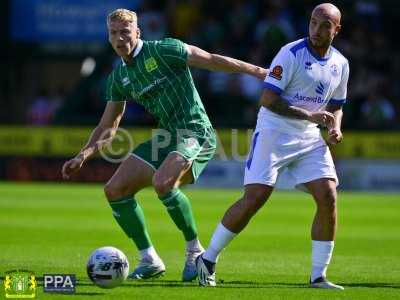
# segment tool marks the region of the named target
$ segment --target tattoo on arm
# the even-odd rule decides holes
[[[276,99],[271,103],[267,106],[271,111],[277,114],[288,117],[298,119],[307,120],[309,117],[310,113],[306,110],[295,106],[289,105],[289,103],[280,97]]]

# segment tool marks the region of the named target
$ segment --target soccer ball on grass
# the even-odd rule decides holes
[[[128,275],[129,271],[129,264],[127,259],[124,253],[118,249],[113,247],[102,247],[95,250],[90,256],[87,265],[87,273],[91,281],[96,285],[102,288],[112,288],[116,287],[120,285],[124,282]]]

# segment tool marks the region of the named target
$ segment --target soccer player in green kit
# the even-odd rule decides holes
[[[123,161],[115,173],[105,186],[104,190],[116,221],[129,238],[133,240],[141,255],[141,262],[129,276],[133,279],[145,279],[160,276],[165,272],[165,266],[152,244],[146,226],[143,212],[139,204],[135,199],[135,194],[145,187],[153,186],[160,200],[166,207],[168,213],[186,240],[186,260],[182,276],[182,281],[190,281],[196,278],[197,274],[194,261],[204,250],[198,238],[196,226],[189,199],[179,188],[183,184],[194,183],[215,152],[216,144],[216,137],[190,73],[189,66],[210,70],[234,73],[243,72],[264,80],[268,70],[231,58],[209,53],[194,46],[188,45],[176,39],[168,38],[158,41],[142,41],[140,37],[136,13],[125,9],[117,9],[108,16],[107,21],[109,40],[113,48],[122,61],[108,77],[106,96],[108,101],[103,115],[88,142],[76,156],[65,163],[62,169],[63,176],[66,180],[74,173],[80,170],[84,163],[112,140],[117,130],[125,108],[125,101],[132,100],[143,105],[147,111],[156,118],[162,131],[150,140],[138,146],[127,159]]]

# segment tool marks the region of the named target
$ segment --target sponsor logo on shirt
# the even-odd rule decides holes
[[[141,96],[145,93],[149,91],[156,86],[159,85],[167,79],[167,77],[163,76],[165,77],[160,78],[156,80],[152,83],[144,88],[132,97],[137,98]]]
[[[281,80],[282,78],[283,69],[282,66],[278,65],[276,66],[275,66],[269,74],[269,76],[277,80]]]
[[[312,63],[308,61],[306,62],[305,63],[305,69],[308,70],[312,70]]]
[[[295,102],[299,102],[301,101],[306,102],[319,103],[323,103],[324,101],[325,100],[321,97],[320,96],[312,97],[307,96],[299,95],[299,93],[295,93],[297,94],[293,97],[293,101]]]
[[[150,59],[145,60],[145,67],[147,72],[151,72],[157,69],[158,67],[156,60],[152,57],[148,58]]]

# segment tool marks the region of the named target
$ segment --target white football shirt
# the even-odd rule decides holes
[[[349,74],[349,67],[347,59],[338,51],[331,46],[326,57],[320,57],[309,47],[307,38],[304,38],[285,45],[274,58],[270,67],[270,72],[263,84],[265,89],[269,89],[277,93],[292,105],[306,109],[310,111],[322,111],[328,103],[333,103],[342,105],[346,102],[347,90],[347,85]],[[320,134],[316,124],[308,121],[285,117],[274,113],[265,107],[261,107],[258,116],[257,125],[257,129],[267,128],[295,134],[305,134],[303,133]]]

